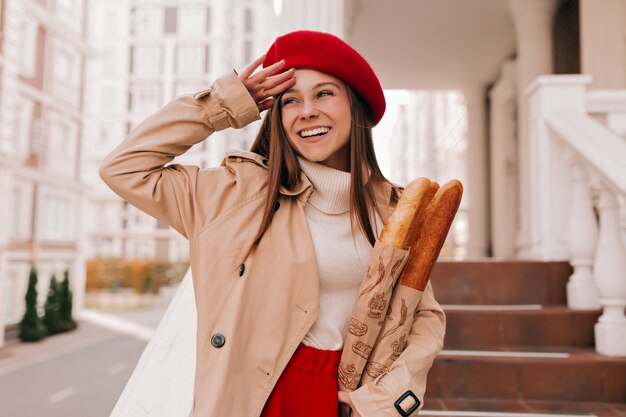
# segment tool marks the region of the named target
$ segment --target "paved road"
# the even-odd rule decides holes
[[[38,343],[26,344],[13,341],[0,349],[0,417],[108,417],[147,344],[146,332],[133,335],[131,330],[117,331],[108,326],[99,325],[99,320],[81,321],[78,330],[68,333],[49,337]],[[107,316],[149,329],[155,328],[167,304],[162,303],[154,308],[132,312],[107,312]]]

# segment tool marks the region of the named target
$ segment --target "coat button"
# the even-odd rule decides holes
[[[245,271],[245,265],[243,262],[239,267],[239,275],[240,277],[243,276],[243,275]]]
[[[221,348],[225,343],[225,338],[222,334],[218,333],[217,333],[212,336],[211,341],[212,346],[216,348]]]

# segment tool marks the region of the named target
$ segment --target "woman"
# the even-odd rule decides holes
[[[267,53],[240,74],[228,74],[194,95],[180,97],[144,121],[106,158],[100,176],[124,199],[188,237],[198,320],[194,417],[237,416],[336,416],[338,401],[351,408],[355,416],[370,417],[406,415],[415,403],[397,401],[409,391],[423,402],[427,373],[442,346],[446,318],[428,286],[425,291],[406,348],[387,374],[351,393],[337,391],[337,368],[356,295],[377,235],[395,205],[400,191],[385,179],[376,163],[370,129],[381,119],[386,105],[378,78],[363,57],[337,37],[320,32],[300,31],[278,37]],[[219,168],[201,170],[197,167],[167,163],[219,129],[243,127],[268,110],[251,152],[229,152]]]

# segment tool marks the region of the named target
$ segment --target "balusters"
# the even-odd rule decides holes
[[[574,270],[567,284],[567,302],[569,307],[575,309],[600,309],[599,297],[596,285],[593,279],[592,269],[598,236],[598,228],[592,202],[588,176],[584,168],[570,153],[568,157],[570,163],[571,183],[571,194],[568,231],[568,248],[570,256],[570,263]]]
[[[595,326],[595,336],[596,350],[600,353],[613,356],[626,356],[626,252],[621,234],[617,200],[613,192],[605,186],[601,185],[599,202],[597,206],[600,219],[600,231],[594,266],[594,278],[600,294],[600,302],[603,308],[603,313]]]

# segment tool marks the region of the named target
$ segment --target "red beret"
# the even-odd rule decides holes
[[[285,69],[293,68],[312,69],[330,74],[342,80],[358,91],[368,104],[372,113],[374,126],[380,121],[385,111],[386,105],[384,94],[378,78],[369,64],[358,52],[338,37],[327,33],[312,31],[296,31],[278,37],[270,47],[263,63],[264,68],[269,66],[283,59],[286,61]]]

